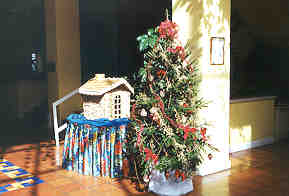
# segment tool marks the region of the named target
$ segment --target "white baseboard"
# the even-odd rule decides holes
[[[250,142],[247,143],[234,145],[230,147],[230,153],[236,152],[249,149],[258,147],[274,143],[274,138],[272,137],[268,137],[263,139],[257,140]]]
[[[211,174],[212,174],[229,169],[231,168],[231,161],[228,159],[224,160],[219,161],[221,160],[219,160],[214,163],[210,164],[210,162],[209,161],[205,167],[202,167],[198,168],[197,173],[197,175],[204,176]]]

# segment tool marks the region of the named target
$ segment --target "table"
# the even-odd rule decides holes
[[[65,140],[64,145],[62,167],[69,170],[75,171],[83,175],[102,176],[106,176],[112,178],[116,178],[122,176],[122,169],[123,153],[125,150],[124,145],[123,147],[126,128],[129,122],[127,118],[116,119],[111,121],[107,119],[87,120],[82,114],[70,114],[67,119],[68,123],[66,130]]]

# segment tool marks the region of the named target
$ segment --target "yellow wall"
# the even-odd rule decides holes
[[[200,121],[208,124],[208,134],[211,135],[211,143],[221,151],[214,154],[214,159],[210,161],[206,161],[199,169],[201,175],[204,175],[226,169],[230,167],[229,154],[229,112],[230,82],[230,15],[231,11],[230,4],[230,0],[173,0],[172,10],[173,20],[180,26],[179,38],[184,46],[187,41],[194,57],[198,57],[202,79],[201,88],[201,95],[205,100],[209,101],[208,107],[200,113]],[[210,65],[210,41],[211,37],[224,37],[225,39],[224,65]]]
[[[48,89],[50,112],[53,102],[69,93],[77,88],[79,88],[81,84],[81,76],[80,53],[80,40],[78,0],[45,0],[46,29],[47,57],[47,63],[51,62],[56,64],[56,71],[48,73]],[[80,96],[76,96],[59,105],[60,117],[62,120],[70,113],[79,109],[80,103]]]
[[[237,146],[244,145],[258,140],[262,140],[274,137],[274,98],[266,99],[262,99],[255,100],[233,100],[230,106],[230,145],[231,149]]]

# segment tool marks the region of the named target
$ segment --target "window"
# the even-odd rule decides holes
[[[121,99],[120,95],[116,95],[114,98],[113,103],[114,103],[113,108],[113,114],[114,118],[120,118],[121,116]]]

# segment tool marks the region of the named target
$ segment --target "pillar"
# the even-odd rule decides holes
[[[219,149],[219,152],[213,153],[213,159],[209,161],[206,156],[203,163],[198,169],[198,173],[203,176],[230,168],[229,151],[229,122],[230,80],[230,0],[172,0],[172,18],[180,27],[179,38],[183,44],[188,43],[194,57],[198,58],[202,80],[200,87],[201,95],[205,100],[209,102],[208,107],[202,110],[199,115],[199,120],[208,124],[208,133],[210,136],[210,143]],[[211,38],[213,37],[224,38],[224,62],[219,65],[212,65],[210,60],[211,56]]]
[[[50,113],[52,113],[52,103],[61,98],[75,89],[80,87],[81,83],[80,47],[79,9],[79,4],[78,0],[45,0],[44,7],[45,5],[45,22],[46,44],[46,51],[48,75],[47,74],[48,82],[48,100]],[[60,105],[58,109],[60,114],[58,118],[62,120],[70,113],[80,109],[80,96],[75,96]]]

